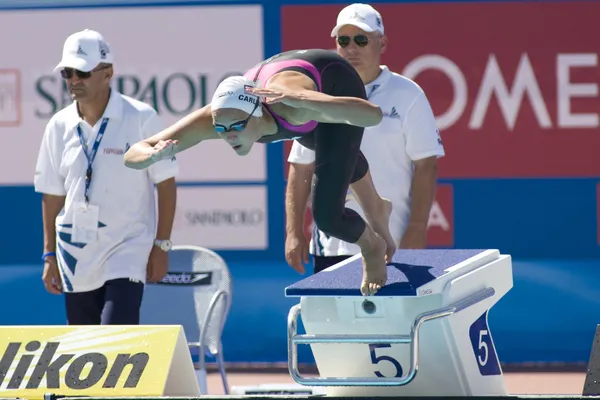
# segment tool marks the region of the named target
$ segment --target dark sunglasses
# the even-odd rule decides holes
[[[65,68],[60,71],[60,73],[63,79],[70,79],[75,75],[80,79],[87,79],[91,77],[92,73],[98,71],[109,68],[110,64],[105,66],[101,67],[88,72],[86,72],[71,68]]]
[[[252,111],[246,119],[241,121],[236,122],[230,125],[230,127],[226,127],[225,125],[219,124],[214,124],[214,128],[217,133],[222,133],[234,131],[238,132],[243,131],[246,127],[250,119],[260,104],[258,98]]]
[[[337,39],[338,44],[342,47],[347,47],[350,43],[352,39],[353,39],[356,44],[360,47],[365,47],[369,42],[369,38],[365,35],[357,35],[352,38],[349,36],[338,36]]]

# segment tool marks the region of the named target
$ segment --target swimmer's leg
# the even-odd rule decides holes
[[[386,262],[391,262],[397,247],[389,227],[389,221],[392,210],[392,204],[390,200],[380,197],[375,188],[370,172],[368,168],[368,163],[361,152],[358,157],[355,175],[353,178],[350,188],[354,196],[364,213],[368,223],[372,226],[373,230],[381,236],[386,242],[387,247],[386,252]]]
[[[364,221],[360,215],[353,210],[345,207],[346,194],[352,181],[364,179],[368,171],[368,163],[363,170],[358,170],[357,165],[365,167],[366,161],[363,156],[361,161],[358,165],[363,128],[341,124],[321,124],[314,133],[315,157],[315,167],[312,192],[312,208],[313,218],[317,227],[326,234],[350,243],[355,243],[360,247],[363,258],[363,282],[361,286],[361,291],[363,295],[375,294],[385,283],[387,279],[387,271],[385,259],[387,247],[386,240],[375,232],[373,228]],[[359,190],[363,188],[359,184]]]

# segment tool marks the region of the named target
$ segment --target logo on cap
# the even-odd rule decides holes
[[[358,12],[355,12],[353,16],[350,18],[355,19],[357,19],[363,21],[365,20],[365,17],[361,16]]]
[[[221,98],[222,97],[234,95],[235,94],[231,91],[225,91],[227,92],[222,92],[217,94],[217,98]]]
[[[107,55],[109,52],[108,46],[103,42],[100,42],[99,45],[99,50],[101,58],[102,59],[106,59]]]

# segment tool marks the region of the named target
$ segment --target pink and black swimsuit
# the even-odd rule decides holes
[[[345,207],[345,199],[350,184],[363,178],[368,170],[368,163],[360,149],[364,128],[346,124],[319,123],[313,120],[299,126],[290,124],[264,104],[268,112],[272,114],[279,129],[276,134],[262,137],[258,142],[269,143],[285,140],[297,140],[306,147],[315,151],[315,167],[312,194],[312,208],[313,218],[318,228],[326,234],[354,244],[364,232],[365,221],[353,210]],[[333,96],[367,98],[364,84],[356,70],[344,59],[333,51],[317,49],[290,51],[278,54],[264,61],[246,72],[245,77],[256,82],[266,82],[271,76],[283,71],[297,71],[311,78],[320,92]]]

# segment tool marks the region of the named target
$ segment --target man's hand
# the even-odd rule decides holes
[[[401,240],[399,248],[402,249],[425,249],[427,245],[427,226],[424,224],[417,225],[409,225],[406,230]]]
[[[45,287],[48,292],[52,294],[62,294],[62,287],[61,280],[58,268],[56,257],[50,256],[45,259],[43,274],[42,279]]]
[[[151,251],[147,266],[147,282],[154,283],[162,280],[168,271],[168,253],[163,251],[154,245]]]
[[[309,243],[304,234],[288,234],[286,238],[285,249],[285,257],[288,264],[301,275],[305,273],[304,263],[308,264],[309,252]]]

